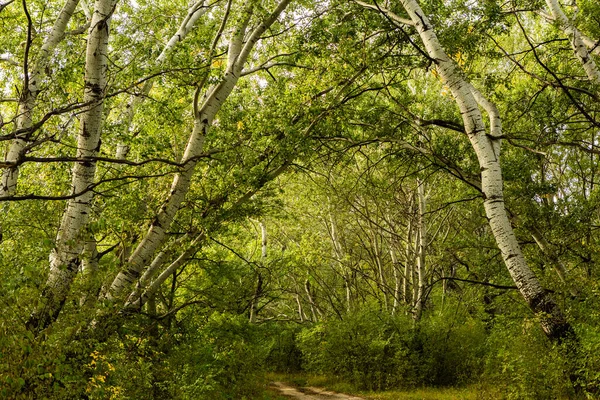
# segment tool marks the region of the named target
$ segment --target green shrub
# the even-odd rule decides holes
[[[228,314],[214,313],[205,324],[198,326],[198,330],[187,334],[180,338],[181,342],[171,354],[174,376],[171,389],[177,399],[238,399],[251,398],[260,391],[262,370],[273,342],[268,327],[250,324],[245,316],[233,316]]]
[[[486,361],[484,378],[485,386],[483,394],[493,392],[495,398],[527,400],[569,398],[573,397],[572,388],[568,374],[569,366],[561,347],[552,345],[542,332],[537,321],[530,319],[512,319],[508,317],[498,316],[487,343],[489,349]]]
[[[379,311],[367,308],[348,316],[342,321],[328,321],[303,330],[298,334],[298,346],[302,352],[303,368],[308,372],[320,374],[333,375],[349,381],[363,389],[375,390],[426,385],[453,385],[467,383],[477,379],[481,373],[483,365],[482,360],[484,353],[485,334],[482,324],[466,317],[461,320],[452,320],[443,316],[431,318],[414,327],[411,319],[403,315],[392,317]]]
[[[274,324],[269,327],[273,340],[273,344],[264,365],[265,369],[270,372],[284,373],[286,374],[300,372],[302,368],[301,364],[302,354],[297,345],[296,337],[299,333],[301,329],[296,324],[292,325],[282,324]]]

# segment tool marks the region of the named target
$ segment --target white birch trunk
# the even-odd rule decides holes
[[[581,36],[578,30],[564,13],[558,1],[559,0],[546,0],[546,3],[554,20],[557,21],[562,30],[569,35],[569,40],[576,56],[582,65],[589,80],[596,83],[600,83],[600,73],[593,59],[590,55],[588,49]]]
[[[30,70],[28,79],[28,87],[23,87],[18,107],[18,115],[16,122],[15,139],[12,141],[4,161],[8,164],[15,164],[14,166],[3,171],[0,183],[0,197],[9,197],[14,195],[16,190],[19,172],[17,164],[27,144],[27,140],[30,134],[29,130],[32,126],[32,115],[40,89],[41,81],[46,74],[45,72],[55,49],[64,37],[67,24],[71,18],[80,0],[67,0],[64,6],[57,17],[51,30],[44,42],[37,56],[37,60]]]
[[[318,316],[323,317],[322,313],[316,304],[316,300],[314,295],[312,291],[312,288],[308,279],[307,279],[304,286],[311,309],[312,319],[313,317],[313,322],[317,322],[318,320]]]
[[[45,287],[42,293],[42,303],[32,314],[27,324],[33,331],[38,331],[46,327],[58,316],[80,264],[80,257],[85,241],[84,233],[88,223],[93,195],[92,191],[86,191],[94,182],[96,166],[94,161],[76,162],[72,169],[72,194],[86,192],[68,201],[57,235],[55,247],[50,254],[50,273]],[[82,114],[78,139],[77,158],[84,158],[97,156],[103,120],[103,100],[105,95],[109,28],[110,19],[116,5],[116,0],[96,0],[95,7],[89,33],[86,54],[84,102],[93,104]]]
[[[590,53],[596,55],[600,55],[600,41],[596,41],[580,32],[579,31],[579,36],[584,44],[585,44],[587,48]],[[547,11],[540,10],[539,13],[542,17],[551,22],[557,21],[556,20],[555,16],[546,12]],[[564,32],[570,35],[574,35],[572,30],[573,26],[571,23],[569,26],[563,26],[562,28]]]
[[[413,219],[412,215],[413,203],[413,197],[411,196],[408,207],[409,213],[408,225],[406,233],[405,261],[403,280],[402,288],[404,305],[405,303],[407,305],[411,303],[411,299],[409,296],[409,285],[412,275],[412,267],[414,259],[413,255],[414,255],[412,244],[413,228]]]
[[[146,234],[133,253],[124,269],[116,276],[109,290],[106,295],[107,299],[115,299],[123,295],[124,291],[137,280],[153,255],[164,243],[166,231],[172,222],[179,207],[189,189],[198,157],[203,151],[206,134],[219,110],[236,85],[244,65],[252,49],[269,26],[275,21],[291,0],[282,0],[273,13],[258,26],[249,36],[245,43],[244,39],[251,12],[251,4],[246,10],[246,16],[244,20],[236,30],[229,45],[228,58],[228,66],[220,82],[210,92],[195,117],[194,128],[188,142],[181,161],[186,164],[174,178],[169,195],[151,225]]]
[[[262,285],[263,281],[261,272],[258,270],[256,276],[257,274],[256,281],[257,281],[250,307],[249,318],[249,323],[255,323],[258,306],[258,302],[262,291]],[[261,264],[264,268],[266,266],[267,256],[267,232],[265,224],[261,221],[259,224],[261,231]]]
[[[97,244],[93,234],[89,234],[85,242],[81,258],[81,270],[84,282],[84,292],[80,299],[80,305],[83,306],[89,303],[91,299],[95,298],[94,293],[95,292],[94,283],[97,273],[99,265],[98,258]]]
[[[399,269],[399,265],[395,250],[393,247],[393,238],[390,242],[390,249],[389,251],[392,264],[394,280],[394,293],[393,298],[394,296],[391,313],[393,316],[397,310],[401,296],[402,290],[402,284],[401,275]]]
[[[379,282],[378,281],[379,289],[383,293],[384,300],[384,307],[387,312],[389,309],[389,297],[387,281],[385,274],[384,267],[384,263],[381,256],[381,250],[377,238],[377,234],[375,230],[371,227],[370,232],[372,235],[372,243],[374,255],[374,260],[376,264]]]
[[[165,269],[148,286],[148,280],[147,276],[142,276],[146,279],[141,280],[140,284],[129,296],[123,309],[126,310],[141,309],[142,307],[150,297],[154,296],[158,289],[166,280],[189,260],[200,248],[200,244],[204,239],[206,235],[203,231],[192,241],[187,249],[174,261]],[[158,268],[163,264],[164,257],[159,258],[158,255],[149,269]]]
[[[498,152],[499,148],[494,143],[497,139],[488,134],[471,85],[463,79],[458,68],[447,55],[441,46],[431,24],[416,0],[400,0],[413,22],[429,56],[433,59],[442,80],[450,89],[460,110],[468,137],[476,153],[480,166],[484,206],[490,226],[508,270],[520,292],[534,313],[538,315],[545,333],[552,339],[560,341],[573,331],[559,307],[543,288],[525,260],[505,209],[503,194],[503,183]],[[498,125],[496,134],[501,134]]]
[[[204,15],[208,9],[205,5],[205,0],[201,0],[189,7],[187,14],[176,33],[172,36],[155,61],[155,66],[157,67],[163,64],[166,59],[173,51],[178,43],[184,40],[191,31],[200,17]],[[123,129],[128,131],[131,134],[136,129],[133,125],[133,120],[136,108],[146,99],[153,87],[155,79],[148,79],[144,84],[140,93],[131,96],[130,100],[126,107],[122,117]],[[125,159],[129,151],[129,146],[120,142],[117,146],[116,155],[116,159]]]
[[[418,276],[417,297],[415,308],[414,319],[418,322],[421,318],[425,300],[425,295],[426,265],[427,231],[425,218],[426,208],[426,200],[424,190],[424,182],[417,178],[417,183],[418,217],[418,230],[417,261],[417,278]]]
[[[344,266],[344,262],[343,258],[344,254],[342,246],[339,241],[336,224],[330,209],[329,214],[329,220],[331,229],[330,234],[332,241],[333,248],[334,252],[334,258],[339,265],[341,270],[341,274],[343,278],[344,282],[345,293],[346,303],[346,309],[349,313],[351,309],[351,304],[352,298],[350,277],[346,267]]]

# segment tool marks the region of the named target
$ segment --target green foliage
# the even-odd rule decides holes
[[[269,353],[272,342],[271,335],[267,327],[249,324],[245,317],[213,313],[204,324],[195,328],[190,327],[190,331],[176,339],[182,342],[172,350],[171,357],[174,374],[169,386],[176,399],[251,399],[261,391],[261,369]]]
[[[377,11],[347,0],[294,1],[262,37],[242,69],[256,72],[242,76],[210,127],[189,188],[173,222],[164,227],[163,266],[168,266],[191,246],[194,251],[157,291],[154,306],[117,314],[123,303],[105,301],[103,292],[143,238],[167,197],[194,124],[193,101],[198,83],[207,81],[198,96],[201,101],[222,78],[230,35],[250,2],[233,2],[221,37],[216,37],[229,1],[206,1],[207,13],[161,64],[156,59],[185,16],[189,1],[120,1],[111,21],[104,120],[89,224],[77,239],[96,241],[99,269],[92,279],[75,278],[58,318],[36,336],[24,326],[42,295],[65,204],[64,200],[2,202],[0,212],[0,398],[228,399],[261,398],[263,371],[295,372],[300,370],[331,375],[368,390],[470,384],[480,379],[483,398],[542,399],[572,396],[571,378],[589,398],[600,394],[600,317],[599,313],[600,197],[598,189],[598,87],[587,80],[562,28],[541,18],[544,0],[493,1],[419,0],[446,51],[470,82],[497,105],[503,121],[502,163],[506,203],[527,261],[544,287],[553,292],[579,337],[572,347],[548,344],[520,297],[488,284],[512,285],[484,213],[479,186],[480,165],[464,133],[456,104],[412,27],[398,25]],[[87,17],[79,5],[44,72],[32,117],[35,125],[21,167],[17,196],[69,196],[82,106]],[[63,3],[55,1],[2,2],[0,10],[1,151],[6,154],[13,139],[26,62],[31,69]],[[414,322],[418,212],[414,194],[419,183],[426,188],[425,302],[422,320]],[[600,38],[600,6],[597,0],[581,0],[563,5],[567,16],[594,42]],[[254,1],[250,30],[271,12],[277,1]],[[136,105],[132,124],[124,112],[147,81],[154,86]],[[268,232],[267,256],[262,258],[258,222],[264,223]],[[131,146],[127,162],[112,162],[119,144]],[[546,237],[550,250],[544,250],[530,237],[534,227]],[[118,321],[109,329],[96,328],[106,312]],[[568,283],[558,279],[552,266],[558,262],[566,268]],[[258,324],[247,323],[255,294]],[[400,2],[386,2],[397,15],[407,17]],[[32,16],[31,43],[26,42],[28,28],[24,5]],[[206,236],[200,243],[191,242],[200,231]],[[572,297],[568,286],[577,287],[579,294]],[[214,59],[207,53],[215,40]]]
[[[302,329],[296,325],[288,325],[282,323],[276,324],[271,327],[272,332],[273,344],[268,356],[263,367],[272,372],[288,374],[300,372],[302,369],[302,353],[299,348],[297,339]]]
[[[552,346],[537,325],[536,321],[530,319],[516,320],[509,317],[504,317],[498,319],[486,343],[489,350],[485,363],[485,369],[484,378],[485,386],[481,391],[489,398],[516,399],[531,400],[555,398],[571,398],[573,389],[569,381],[569,362],[565,355],[564,349],[559,346]]]

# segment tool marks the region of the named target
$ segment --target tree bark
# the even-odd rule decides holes
[[[418,221],[417,232],[418,241],[417,248],[417,275],[418,279],[417,296],[415,307],[414,316],[415,321],[419,321],[421,319],[425,301],[426,259],[427,237],[427,230],[425,218],[426,208],[426,200],[424,190],[424,182],[417,178]]]
[[[550,11],[553,18],[559,25],[564,32],[568,34],[570,43],[575,55],[583,67],[589,80],[595,83],[600,83],[600,72],[598,69],[596,64],[590,54],[587,47],[578,30],[564,13],[558,1],[559,0],[546,0],[546,3]]]
[[[250,323],[256,323],[256,316],[258,308],[258,303],[260,296],[262,292],[263,278],[259,269],[256,273],[256,284],[255,289],[251,303],[250,307],[249,320]],[[260,222],[259,224],[261,231],[261,266],[264,267],[266,266],[267,256],[267,231],[264,222]]]
[[[177,44],[184,40],[194,27],[199,18],[207,12],[208,8],[205,4],[205,0],[201,0],[196,2],[189,7],[188,12],[177,31],[169,40],[157,58],[154,63],[156,67],[162,65],[175,48]],[[154,85],[155,79],[149,79],[145,81],[141,91],[131,96],[129,103],[126,105],[125,110],[121,118],[123,125],[123,130],[126,130],[130,136],[134,136],[135,128],[133,124],[133,120],[136,108],[145,100],[152,89]],[[122,143],[117,144],[116,159],[125,159],[129,151],[129,145]]]

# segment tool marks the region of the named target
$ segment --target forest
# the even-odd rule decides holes
[[[584,0],[0,0],[0,399],[283,399],[269,385],[270,380],[324,377],[366,396],[401,390],[464,388],[473,399],[600,399],[600,191],[596,185],[600,148],[600,2]]]

